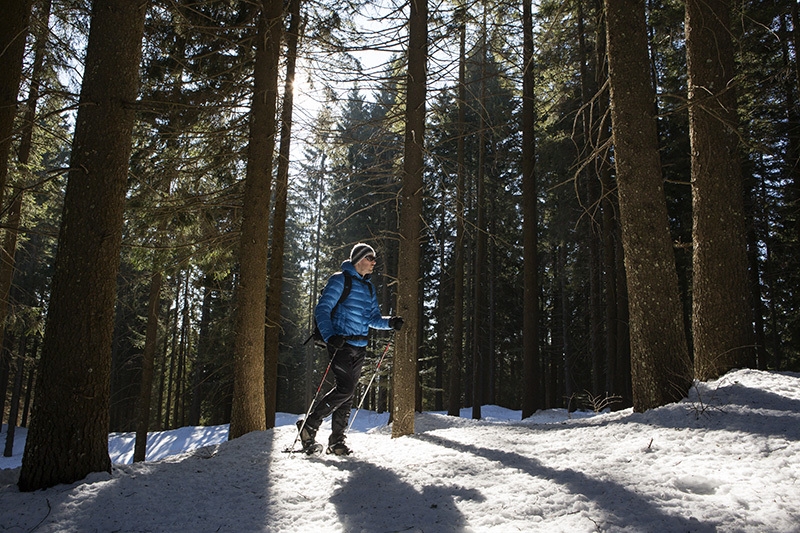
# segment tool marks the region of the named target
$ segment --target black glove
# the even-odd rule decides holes
[[[388,321],[388,325],[393,329],[398,331],[402,329],[404,322],[403,318],[398,316],[392,316]]]
[[[331,346],[337,350],[341,349],[345,343],[345,337],[338,335],[333,335],[328,339],[327,344],[329,346]]]

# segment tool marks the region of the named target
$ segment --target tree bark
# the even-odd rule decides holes
[[[147,437],[151,418],[150,413],[151,409],[152,387],[154,372],[154,362],[157,345],[159,304],[163,275],[156,269],[151,276],[150,290],[148,304],[147,325],[145,335],[145,343],[142,355],[142,372],[138,405],[137,422],[133,462],[139,462],[144,461],[146,456]]]
[[[259,18],[254,77],[254,93],[250,115],[250,131],[239,254],[240,271],[234,329],[234,389],[229,437],[233,439],[252,431],[266,429],[264,378],[265,318],[267,289],[266,285],[271,177],[276,128],[276,104],[278,77],[278,64],[282,27],[282,2],[278,0],[262,0],[262,12]]]
[[[6,440],[3,453],[4,457],[11,457],[13,454],[13,448],[17,423],[19,416],[19,408],[25,369],[25,351],[26,337],[23,336],[20,340],[21,349],[17,358],[17,365],[11,399],[7,429]]]
[[[605,389],[609,394],[623,397],[623,405],[630,406],[630,368],[627,329],[627,303],[624,276],[624,260],[619,236],[618,207],[616,187],[612,173],[613,167],[611,163],[607,146],[611,138],[611,129],[609,119],[609,104],[607,90],[602,88],[596,98],[597,116],[602,117],[596,133],[597,138],[593,145],[602,152],[597,155],[598,174],[601,186],[600,205],[602,212],[602,280],[605,293],[605,336],[606,376]],[[604,87],[608,81],[605,18],[601,0],[596,0],[596,40],[597,46],[595,60],[597,66],[595,87],[600,88]]]
[[[465,169],[466,79],[466,13],[465,8],[460,7],[458,15],[460,48],[459,49],[458,115],[457,162],[456,174],[457,172],[455,215],[456,219],[456,236],[454,246],[454,299],[453,303],[454,307],[452,351],[449,365],[450,369],[448,399],[448,415],[459,417],[460,413],[462,389],[461,385],[462,373],[464,320],[463,316],[464,294],[464,215]]]
[[[403,180],[400,196],[400,213],[399,217],[400,247],[398,270],[398,314],[404,317],[406,326],[397,335],[393,387],[393,417],[392,434],[394,438],[414,433],[415,396],[417,376],[417,335],[420,322],[418,307],[419,294],[420,246],[423,188],[423,154],[425,115],[427,45],[427,0],[411,0],[409,20],[409,33],[406,113],[405,150]]]
[[[613,133],[620,209],[620,219],[628,287],[634,411],[640,412],[676,401],[685,396],[691,381],[691,369],[682,317],[674,255],[671,243],[661,169],[654,111],[655,92],[650,81],[644,0],[605,0]]]
[[[269,267],[269,284],[267,302],[267,326],[265,334],[265,394],[266,426],[269,430],[275,426],[281,322],[281,312],[286,219],[293,106],[293,87],[300,27],[300,0],[291,0],[289,8],[291,17],[288,32],[286,36],[287,60],[283,102],[281,114],[281,132],[273,218],[272,240]]]
[[[85,70],[73,142],[69,176],[54,271],[32,421],[28,434],[19,482],[20,491],[28,491],[76,481],[95,471],[111,471],[108,444],[111,352],[116,285],[121,245],[123,217],[132,131],[135,117],[133,103],[136,99],[146,3],[130,0],[98,0],[93,7]]]
[[[326,156],[323,152],[319,170],[314,172],[313,185],[316,197],[314,228],[312,284],[307,306],[308,320],[308,329],[309,333],[313,332],[314,322],[313,318],[315,306],[319,296],[319,285],[321,242],[325,193],[324,177],[326,165]],[[306,351],[305,368],[305,396],[303,405],[310,406],[314,396],[314,392],[317,386],[314,376],[314,342],[308,342]]]
[[[572,340],[569,329],[572,318],[568,308],[569,302],[568,297],[566,268],[567,258],[566,246],[562,243],[557,248],[554,259],[557,263],[556,270],[558,274],[556,278],[558,286],[555,309],[558,313],[554,315],[554,319],[560,322],[558,329],[559,333],[557,337],[561,342],[563,389],[563,396],[568,399],[568,408],[575,410],[571,401],[576,392],[574,388],[573,367],[575,357],[573,353]]]
[[[6,320],[8,315],[9,307],[9,297],[15,269],[16,250],[19,226],[21,218],[21,211],[23,199],[23,193],[21,189],[12,200],[8,216],[7,225],[3,242],[3,246],[0,250],[0,346],[3,346]]]
[[[165,357],[163,373],[165,380],[166,398],[160,397],[163,401],[164,411],[164,418],[163,429],[172,429],[172,425],[171,420],[174,420],[174,415],[172,410],[173,400],[173,390],[177,390],[176,382],[175,378],[179,345],[180,326],[181,322],[180,317],[180,304],[181,290],[183,283],[181,274],[176,275],[175,286],[174,312],[172,314],[172,328],[166,328],[166,332],[171,330],[171,335],[169,335],[169,345],[165,341],[164,359]],[[166,369],[168,363],[169,368],[168,373]]]
[[[51,9],[51,0],[47,0],[42,3],[38,16],[40,20],[38,29],[36,33],[35,50],[30,85],[22,125],[22,133],[18,153],[18,161],[23,168],[28,165],[32,144],[33,128],[39,93],[39,88],[47,42],[49,28],[47,24]],[[2,346],[5,330],[4,325],[6,321],[8,310],[8,298],[14,273],[16,245],[20,221],[24,189],[20,188],[10,203],[5,235],[3,256],[0,262],[0,346]],[[2,207],[3,192],[0,192],[0,207]],[[6,183],[1,178],[0,183]],[[16,185],[23,186],[24,182]],[[0,155],[4,150],[0,148]]]
[[[487,257],[487,232],[485,219],[486,205],[485,182],[486,178],[485,165],[485,133],[487,121],[484,110],[486,109],[486,89],[485,78],[487,46],[487,7],[484,5],[480,48],[481,60],[481,68],[479,106],[479,125],[476,182],[476,197],[475,250],[473,272],[473,284],[472,345],[472,418],[477,420],[482,418],[482,404],[484,400],[483,378],[486,366],[484,360],[485,344],[483,340],[484,313],[485,309],[484,300],[484,269]]]
[[[730,0],[687,0],[685,25],[688,77],[693,213],[693,277],[692,292],[694,364],[695,377],[700,380],[715,379],[733,368],[752,367],[755,363],[748,279],[743,187],[739,154],[737,105],[734,83],[734,53],[730,33]]]
[[[0,27],[0,82],[0,210],[3,205],[5,188],[8,172],[8,161],[13,139],[14,122],[17,109],[17,101],[22,72],[22,66],[29,21],[31,12],[32,0],[0,0],[0,12],[3,18],[3,23]]]
[[[445,315],[445,307],[442,303],[444,293],[447,286],[447,271],[445,267],[446,258],[447,222],[447,212],[446,208],[448,192],[442,182],[441,187],[439,222],[441,230],[439,237],[438,255],[440,268],[439,279],[439,303],[436,310],[436,334],[435,379],[434,411],[442,411],[444,403],[443,390],[443,382],[445,359],[445,338],[447,327]]]
[[[589,74],[590,55],[586,41],[585,14],[583,7],[583,0],[578,0],[577,5],[577,25],[580,59],[581,121],[582,136],[579,146],[583,147],[579,154],[578,166],[583,168],[580,174],[585,183],[586,201],[584,208],[587,211],[583,217],[586,221],[589,230],[585,236],[589,254],[588,260],[589,286],[589,357],[591,365],[592,394],[599,395],[602,391],[604,381],[602,359],[603,348],[602,335],[602,304],[601,257],[600,242],[602,233],[599,219],[596,215],[600,212],[599,208],[600,194],[599,190],[600,178],[598,170],[599,165],[589,163],[597,158],[592,140],[592,134],[595,127],[593,112],[595,108],[593,102],[597,92],[595,77]]]

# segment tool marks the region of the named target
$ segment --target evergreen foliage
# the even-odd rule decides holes
[[[162,273],[150,429],[231,421],[233,318],[239,279],[239,251],[258,3],[174,0],[154,2],[147,13],[129,173],[112,347],[110,431],[132,431],[136,428],[150,287],[155,273]],[[471,407],[473,398],[519,410],[527,383],[523,383],[522,102],[522,6],[505,2],[467,5],[458,2],[430,5],[427,109],[424,159],[417,409],[443,410],[450,400],[450,376],[459,377],[458,405]],[[325,355],[302,343],[310,334],[312,309],[328,276],[338,270],[355,242],[368,241],[380,256],[373,280],[384,315],[397,313],[400,195],[403,177],[407,5],[336,1],[302,4],[305,29],[299,46],[284,262],[277,410],[303,413],[326,368]],[[605,54],[605,22],[601,2],[543,0],[534,6],[536,180],[538,195],[538,407],[577,407],[586,396],[621,396],[614,408],[632,405],[624,263],[621,251]],[[758,368],[800,371],[800,95],[797,10],[785,3],[753,0],[737,3],[732,14],[753,323]],[[50,28],[27,37],[1,220],[5,233],[12,198],[24,194],[0,371],[3,422],[9,415],[17,357],[23,352],[29,370],[40,356],[89,25],[88,3],[56,0],[43,21],[44,0],[34,2],[31,19]],[[659,150],[685,330],[692,337],[692,203],[684,2],[657,0],[646,4]],[[454,339],[459,139],[464,145],[464,334]],[[391,350],[365,402],[366,409],[389,410],[393,363]],[[29,95],[38,87],[29,159],[19,161]],[[363,382],[367,382],[390,334],[375,333]],[[459,60],[466,66],[465,123],[459,123]],[[46,35],[42,67],[33,79],[37,35]],[[466,56],[458,58],[460,22],[466,26]],[[457,343],[465,356],[456,369],[448,362]],[[476,266],[479,238],[486,237],[486,260]],[[475,353],[485,354],[479,376],[473,375]],[[23,381],[23,399],[35,397],[35,386]],[[479,205],[477,180],[483,178],[484,202]],[[485,297],[475,302],[476,283]]]

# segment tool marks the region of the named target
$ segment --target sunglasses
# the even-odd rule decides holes
[[[364,258],[371,262],[376,262],[376,257],[373,255],[368,255]]]

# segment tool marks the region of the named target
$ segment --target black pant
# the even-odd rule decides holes
[[[351,410],[353,398],[361,372],[367,348],[346,345],[337,351],[329,346],[329,355],[332,359],[331,367],[335,380],[335,387],[331,390],[314,405],[306,423],[315,433],[321,424],[323,419],[332,413],[332,432],[329,438],[329,444],[334,444],[343,440]]]

